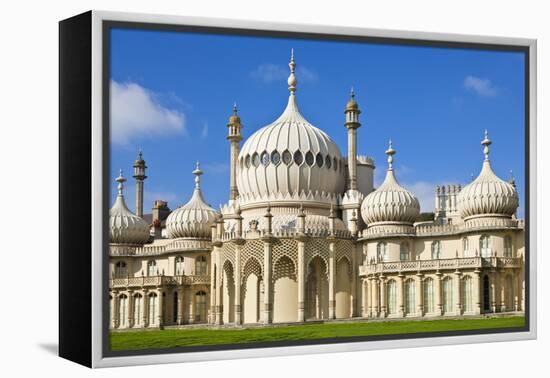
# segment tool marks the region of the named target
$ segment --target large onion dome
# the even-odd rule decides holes
[[[519,202],[517,191],[514,185],[503,180],[496,176],[492,169],[489,159],[489,146],[491,142],[488,138],[487,130],[485,133],[485,138],[481,143],[484,147],[485,158],[482,167],[481,171],[477,178],[461,190],[457,198],[457,203],[460,214],[465,220],[481,217],[510,217],[516,212]]]
[[[297,82],[294,74],[296,66],[293,53],[289,64],[290,70],[288,85],[290,93],[286,108],[279,118],[271,124],[258,130],[246,140],[239,154],[237,172],[237,183],[241,204],[277,198],[301,196],[310,197],[326,195],[340,194],[344,191],[345,175],[344,163],[338,146],[326,133],[309,123],[300,112],[295,95]]]
[[[420,210],[419,202],[417,198],[398,183],[395,177],[393,167],[393,156],[395,152],[390,141],[388,150],[386,151],[389,167],[384,181],[378,189],[366,196],[361,205],[361,214],[364,221],[369,227],[382,224],[412,224],[416,220]]]
[[[149,230],[149,226],[145,220],[131,212],[126,205],[123,194],[124,182],[127,180],[122,176],[122,172],[121,170],[119,176],[116,180],[118,183],[118,194],[114,204],[110,210],[109,223],[109,229],[110,243],[123,244],[145,244],[149,239],[150,235]]]
[[[207,239],[211,238],[211,226],[214,222],[218,213],[205,202],[200,187],[200,177],[203,173],[200,169],[198,161],[196,167],[193,173],[195,176],[195,188],[191,199],[184,205],[173,211],[166,219],[166,229],[170,238],[194,238]]]

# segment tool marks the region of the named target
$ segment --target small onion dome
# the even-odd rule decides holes
[[[199,164],[197,161],[196,169],[192,172],[195,176],[195,189],[191,198],[186,204],[173,211],[166,219],[166,229],[170,238],[196,238],[207,239],[211,238],[211,227],[215,220],[218,213],[205,202],[200,187],[200,176],[204,173],[199,169]]]
[[[114,204],[110,210],[109,225],[109,229],[110,243],[123,244],[144,244],[150,239],[149,226],[145,220],[131,212],[126,205],[123,194],[124,182],[127,180],[122,176],[122,172],[121,170],[119,176],[116,180],[118,183],[118,194]]]
[[[389,167],[384,181],[378,189],[368,195],[363,201],[361,207],[361,214],[364,221],[370,228],[373,224],[388,223],[400,223],[413,224],[420,212],[420,207],[418,199],[410,192],[400,186],[395,177],[393,167],[393,156],[395,153],[390,140],[387,152]]]
[[[480,174],[475,180],[463,188],[459,194],[457,199],[457,203],[460,214],[463,218],[468,219],[485,216],[492,216],[511,217],[516,211],[519,204],[518,195],[514,184],[505,181],[496,176],[492,169],[489,159],[489,146],[491,142],[488,138],[487,131],[485,131],[485,138],[481,143],[484,147],[484,151],[485,157]]]
[[[350,94],[350,98],[347,104],[346,105],[346,112],[349,111],[359,111],[359,108],[357,103],[355,99],[355,95],[354,90],[352,87]]]
[[[240,124],[241,122],[241,120],[239,116],[238,115],[238,110],[236,102],[235,102],[233,106],[233,111],[232,115],[229,118],[229,124]]]

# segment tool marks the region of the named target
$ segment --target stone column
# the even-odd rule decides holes
[[[377,277],[373,276],[373,278],[371,282],[371,291],[372,311],[372,316],[376,318],[377,317],[379,316],[379,312],[378,291],[378,281]]]
[[[491,289],[490,294],[491,298],[490,299],[492,312],[495,313],[497,310],[497,276],[495,271],[492,271],[490,275],[491,278],[490,283],[490,287]]]
[[[481,270],[477,269],[474,271],[473,282],[473,295],[474,309],[474,313],[478,315],[481,314],[481,286],[480,271]]]
[[[143,301],[142,302],[143,309],[142,312],[142,319],[143,327],[146,328],[148,327],[149,323],[148,315],[149,305],[148,290],[143,288],[141,292]]]
[[[134,326],[134,305],[133,290],[128,290],[128,315],[127,313],[128,319],[128,327],[131,328]]]
[[[298,251],[297,249],[298,257],[298,274],[297,278],[298,290],[298,307],[297,322],[305,322],[305,273],[306,269],[305,264],[305,240],[298,240]]]
[[[367,289],[366,292],[367,313],[367,317],[373,317],[373,313],[372,292],[372,280],[373,278],[374,277],[370,276],[365,279]]]
[[[359,280],[358,279],[358,268],[357,270],[358,265],[357,261],[358,247],[357,243],[354,241],[352,245],[352,274],[351,297],[351,317],[355,317],[359,315],[357,309],[358,305],[357,294],[357,288]]]
[[[500,271],[499,273],[500,279],[500,312],[505,312],[507,311],[506,304],[506,292],[505,294],[506,288],[506,276],[504,271]]]
[[[164,298],[163,296],[164,292],[161,288],[157,289],[158,301],[158,307],[159,305],[158,314],[158,323],[160,329],[164,326]]]
[[[335,300],[335,274],[336,276],[335,269],[335,242],[332,238],[329,243],[329,294],[329,319],[335,319],[335,309],[336,305]]]
[[[189,317],[189,324],[193,324],[195,321],[195,303],[196,297],[192,286],[190,290],[191,292],[190,300]],[[215,323],[215,313],[213,317]],[[212,310],[211,308],[211,312],[213,312],[216,310]]]
[[[241,245],[236,243],[235,252],[235,310],[235,324],[238,325],[242,324],[242,316],[241,293]]]
[[[384,319],[387,315],[386,291],[386,286],[385,277],[381,275],[379,278],[380,294],[380,317]]]
[[[398,314],[400,317],[404,317],[405,315],[404,300],[404,275],[400,273],[397,277],[397,300]]]
[[[113,308],[114,306],[113,313],[113,328],[118,328],[119,326],[119,312],[120,314],[119,307],[119,302],[120,300],[118,291],[113,291]]]
[[[455,281],[454,291],[456,314],[461,316],[462,312],[461,293],[461,277],[462,273],[461,272],[457,270],[454,274],[455,274]]]
[[[272,278],[272,246],[271,239],[268,235],[268,237],[263,238],[264,242],[264,303],[263,322],[266,324],[272,324],[272,304],[271,300],[272,296],[272,286],[271,282]]]
[[[418,316],[423,316],[424,314],[423,293],[423,274],[421,273],[417,273],[416,288],[416,295],[415,299],[417,308],[417,312],[416,310]]]
[[[442,275],[443,274],[438,271],[436,274],[435,285],[435,298],[436,312],[437,316],[442,316],[443,312],[442,295]]]
[[[361,316],[366,319],[369,315],[368,314],[368,299],[367,301],[368,295],[368,280],[364,278],[363,278],[361,282],[362,286],[362,301]]]
[[[182,325],[184,321],[184,299],[185,301],[184,295],[184,291],[185,291],[183,287],[181,287],[177,289],[178,294],[177,313],[177,323],[178,325]]]

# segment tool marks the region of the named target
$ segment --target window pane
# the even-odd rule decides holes
[[[280,155],[278,151],[273,151],[271,155],[271,162],[275,165],[279,164],[280,160]]]
[[[288,165],[291,164],[292,160],[292,156],[290,152],[287,150],[285,150],[282,155],[283,160],[284,164]]]
[[[308,151],[306,154],[305,158],[307,165],[312,166],[314,163],[314,158],[312,153],[310,152],[312,151]]]
[[[261,156],[261,161],[264,166],[267,166],[269,164],[270,160],[269,155],[268,153],[264,151]]]
[[[294,154],[294,161],[297,165],[301,165],[303,161],[303,156],[301,152],[302,151],[296,151]]]

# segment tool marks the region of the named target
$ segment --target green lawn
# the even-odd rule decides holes
[[[111,350],[115,351],[160,348],[169,348],[187,346],[198,346],[275,341],[291,341],[341,337],[404,334],[423,332],[454,331],[518,327],[523,327],[526,321],[523,316],[513,317],[477,318],[473,319],[452,319],[370,322],[363,321],[353,322],[335,322],[273,327],[208,329],[204,328],[171,329],[148,331],[111,332],[110,337]]]

